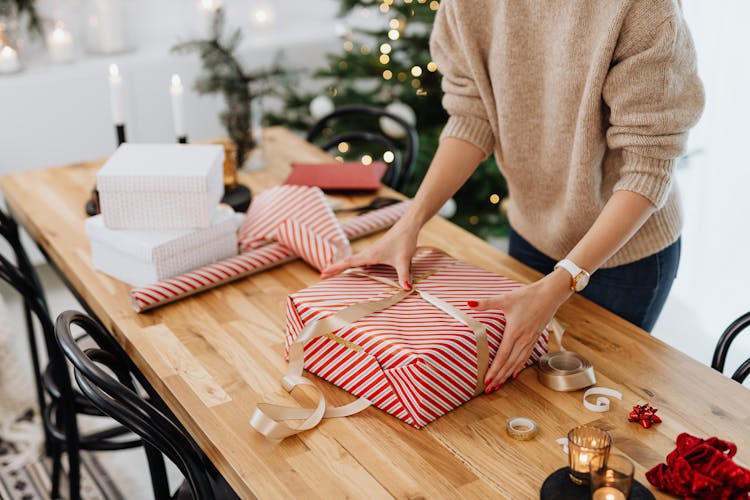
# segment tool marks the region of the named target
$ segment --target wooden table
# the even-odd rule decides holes
[[[637,479],[646,484],[644,473],[673,450],[675,437],[683,431],[704,437],[715,435],[738,443],[738,461],[750,463],[750,391],[679,352],[583,298],[575,296],[559,311],[559,320],[567,327],[566,346],[588,357],[596,368],[600,385],[620,390],[625,397],[606,414],[591,413],[582,406],[582,392],[558,393],[541,386],[531,368],[493,395],[478,397],[419,431],[373,407],[350,418],[328,420],[316,429],[278,443],[269,442],[247,424],[257,402],[291,402],[278,381],[287,367],[282,353],[286,295],[318,281],[318,274],[301,260],[141,315],[134,313],[129,302],[129,286],[94,270],[84,229],[84,205],[100,161],[9,175],[0,184],[10,209],[109,330],[241,497],[282,498],[398,497],[402,498],[477,497],[537,498],[543,479],[568,460],[554,440],[578,424],[591,423],[607,428],[614,436],[615,448],[637,462]],[[419,243],[441,247],[462,260],[525,282],[539,275],[444,219],[435,218],[426,225]],[[255,192],[279,183],[287,175],[289,162],[329,160],[328,155],[277,127],[267,132],[268,169],[241,177]],[[537,420],[542,431],[530,442],[513,441],[505,432],[506,418],[523,415]],[[664,422],[647,430],[626,420],[631,406],[643,398],[658,407]],[[329,401],[340,405],[353,397],[317,378]],[[293,398],[309,406],[314,399],[299,388]],[[364,248],[374,237],[354,243],[355,249]],[[690,324],[684,324],[684,335],[694,334]]]

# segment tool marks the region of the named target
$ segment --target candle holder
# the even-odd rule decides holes
[[[73,62],[76,59],[77,47],[75,38],[69,26],[65,24],[62,20],[58,20],[47,27],[46,44],[50,59],[53,63],[60,64],[65,64]]]
[[[577,485],[572,483],[569,478],[569,473],[570,469],[566,466],[557,470],[546,478],[540,490],[540,500],[578,500],[590,498],[590,488],[586,485]],[[631,493],[628,500],[654,500],[654,495],[642,484],[634,480]]]
[[[605,463],[613,441],[612,437],[607,431],[593,426],[586,425],[582,425],[572,429],[568,434],[569,462],[570,471],[569,476],[570,480],[574,483],[579,485],[588,484],[591,465],[592,463],[599,464]]]
[[[623,455],[617,454],[609,454],[608,458],[599,457],[591,463],[590,474],[590,489],[593,500],[627,500],[630,496],[633,484],[634,468],[633,462]]]
[[[20,55],[19,30],[19,18],[17,8],[15,2],[6,2],[0,1],[0,74],[11,74],[21,71],[23,67]]]
[[[223,145],[225,150],[225,156],[223,168],[225,192],[222,202],[230,206],[237,212],[245,212],[249,206],[252,199],[252,195],[248,187],[239,184],[237,174],[238,167],[237,156],[237,146],[230,140],[221,140],[216,143]]]
[[[89,52],[96,54],[117,54],[131,51],[136,47],[131,39],[129,23],[131,6],[132,2],[128,0],[86,0],[85,5],[86,33],[86,47]]]

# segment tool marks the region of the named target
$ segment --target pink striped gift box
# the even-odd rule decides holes
[[[304,346],[304,367],[309,371],[357,396],[365,398],[374,405],[418,429],[473,398],[477,384],[477,341],[471,329],[415,293],[386,309],[366,316],[345,327],[310,341]],[[519,283],[456,260],[442,253],[432,250],[414,257],[412,272],[416,288],[466,313],[483,324],[487,333],[490,361],[494,358],[503,336],[505,318],[501,311],[475,311],[468,308],[467,300],[494,296],[515,289]],[[330,316],[353,304],[377,301],[393,294],[394,288],[362,275],[344,274],[319,283],[291,295],[288,300],[286,346],[288,350],[307,323]],[[531,366],[548,350],[548,334],[546,330],[538,339],[526,366]],[[373,266],[366,269],[370,274],[395,280],[395,272],[389,266]]]

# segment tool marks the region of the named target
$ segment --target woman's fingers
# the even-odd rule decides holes
[[[505,300],[504,295],[499,295],[488,298],[476,300],[471,300],[466,303],[473,309],[477,310],[500,309],[504,309],[505,304]]]
[[[529,350],[530,350],[528,346],[517,343],[514,346],[512,353],[503,367],[498,374],[498,378],[500,381],[504,381],[510,378],[519,371],[519,364],[522,365],[528,357]]]
[[[397,273],[399,285],[403,288],[407,290],[411,290],[412,286],[411,281],[411,261],[410,257],[406,258],[401,258],[396,261],[393,267],[395,268]]]
[[[501,379],[499,376],[511,354],[513,347],[513,342],[502,342],[490,367],[485,375],[485,380],[484,380],[486,391],[484,392],[492,392],[501,386],[505,379]]]
[[[372,257],[370,252],[366,250],[366,251],[353,255],[329,266],[322,270],[320,276],[323,280],[336,275],[350,268],[362,266],[377,262]]]
[[[332,264],[325,268],[321,271],[320,276],[322,279],[326,279],[336,275],[351,267],[351,257]]]

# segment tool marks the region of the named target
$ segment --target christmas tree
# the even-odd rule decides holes
[[[429,37],[439,4],[438,0],[342,0],[340,9],[342,48],[340,53],[327,55],[327,65],[312,72],[313,81],[321,83],[315,90],[307,83],[300,85],[299,76],[288,78],[286,84],[278,91],[284,102],[280,112],[267,116],[270,122],[301,130],[307,129],[322,115],[336,107],[351,104],[367,104],[381,107],[415,124],[420,137],[420,144],[416,172],[404,193],[410,196],[415,193],[437,148],[439,135],[448,117],[441,105],[440,73],[429,54]],[[445,207],[446,213],[453,221],[482,237],[497,236],[507,233],[507,223],[504,212],[507,188],[493,157],[481,164],[471,178],[455,195],[455,213],[451,216],[449,207]],[[360,159],[367,147],[340,147],[339,158],[349,160]],[[347,122],[347,126],[358,130],[379,125]]]

